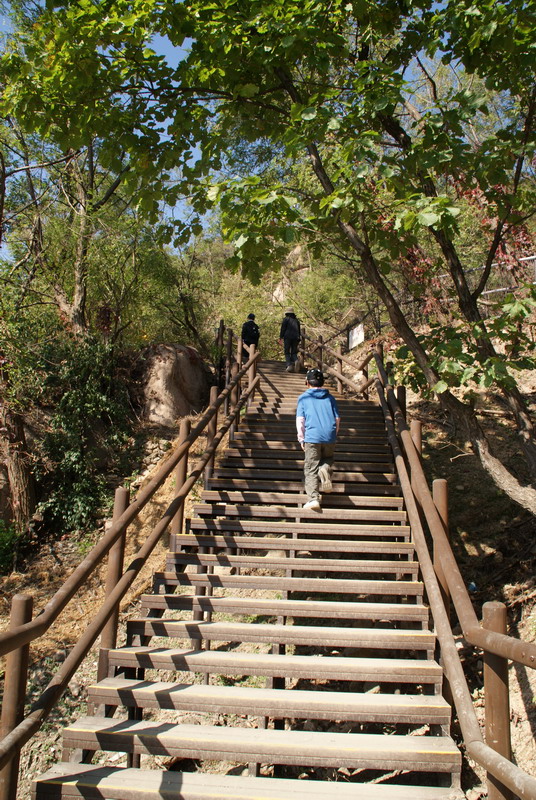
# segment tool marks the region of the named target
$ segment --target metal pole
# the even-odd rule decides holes
[[[175,552],[178,549],[176,539],[183,532],[184,510],[184,504],[181,504],[171,523],[170,528],[171,539],[170,544],[170,549]],[[188,456],[189,452],[187,449],[175,468],[175,496],[179,492],[186,480],[188,468]],[[189,419],[181,419],[178,447],[186,440],[190,433],[191,423]],[[210,406],[217,396],[218,392],[217,387],[212,387],[210,395]]]
[[[108,651],[116,646],[117,638],[117,629],[119,617],[119,604],[117,604],[101,633],[97,680],[102,680],[108,676]],[[109,596],[122,576],[126,537],[126,526],[120,536],[109,551],[107,572],[105,588],[105,599]],[[130,495],[129,490],[123,487],[118,487],[115,493],[113,516],[113,522],[117,521],[128,507],[130,502]]]
[[[217,432],[218,411],[216,410],[207,427],[207,449],[212,443]],[[204,475],[204,488],[208,490],[208,484],[213,472],[214,466],[214,456],[213,454],[205,466]],[[210,404],[212,405],[215,401],[218,395],[218,387],[212,386],[210,392]]]
[[[492,748],[510,761],[512,757],[511,744],[508,675],[508,662],[506,658],[489,653],[484,650],[484,675],[486,742]],[[488,601],[483,606],[483,614],[482,623],[484,628],[499,633],[506,634],[507,630],[506,605],[498,601]],[[488,800],[513,800],[514,794],[488,772],[487,774]]]
[[[27,682],[29,653],[29,645],[27,644],[10,652],[6,658],[6,663],[2,709],[0,724],[0,735],[3,739],[21,722],[24,716],[24,708]],[[18,749],[9,763],[0,770],[0,800],[16,800],[20,757]],[[14,629],[30,621],[32,617],[33,599],[30,595],[17,594],[12,599],[10,621],[10,629]]]

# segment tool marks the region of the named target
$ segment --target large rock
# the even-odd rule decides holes
[[[211,371],[194,348],[186,346],[169,344],[151,346],[145,353],[146,364],[144,386],[144,416],[151,423],[167,426],[176,425],[178,418],[201,411],[208,401],[210,386],[214,383]]]

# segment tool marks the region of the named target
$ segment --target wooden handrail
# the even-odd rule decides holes
[[[433,616],[436,632],[441,648],[444,669],[447,676],[467,752],[491,774],[523,800],[534,800],[536,796],[536,780],[485,743],[475,712],[463,669],[455,643],[449,618],[445,608],[439,584],[425,538],[414,493],[413,458],[410,466],[412,476],[410,481],[404,457],[396,434],[394,421],[390,414],[382,382],[377,378],[377,391],[384,414],[387,429],[395,460],[423,579]],[[447,546],[442,548],[441,557],[449,550],[455,563],[442,523],[441,531]],[[511,637],[493,634],[502,639],[507,639],[518,645],[519,641]],[[445,574],[448,581],[450,566],[443,565]],[[482,649],[492,652],[488,647]],[[411,442],[416,456],[415,446]],[[392,386],[387,390],[392,393]],[[467,593],[463,584],[463,592]],[[478,627],[478,622],[472,610]]]
[[[30,642],[45,633],[79,589],[100,563],[126,527],[132,522],[157,491],[183,456],[203,431],[216,411],[225,401],[239,382],[259,356],[258,352],[243,366],[234,379],[219,395],[215,403],[207,409],[188,437],[158,471],[153,478],[136,497],[117,521],[112,524],[103,538],[99,541],[46,605],[40,614],[30,622],[12,631],[0,633],[0,655],[4,655],[12,650]]]
[[[322,348],[338,360],[342,361],[350,366],[357,371],[362,371],[374,357],[374,350],[371,350],[367,356],[357,365],[347,357],[334,350],[322,341]],[[318,344],[320,343],[305,334],[304,333],[304,338],[313,343]],[[313,357],[312,354],[308,353],[309,357]]]
[[[191,490],[230,427],[239,417],[241,409],[255,391],[261,376],[257,376],[228,415],[217,434],[164,513],[160,521],[153,529],[96,615],[42,694],[34,704],[25,719],[6,736],[0,744],[0,768],[10,761],[39,729],[50,713],[67,687],[70,680],[105,626],[117,605],[125,595]],[[218,398],[220,406],[225,397],[227,389]],[[231,383],[228,389],[233,389],[236,384]],[[177,458],[173,457],[173,464],[177,463]],[[184,452],[183,445],[177,449]],[[235,380],[239,381],[240,371]]]
[[[441,518],[431,495],[419,455],[393,388],[389,383],[382,359],[377,352],[372,351],[366,363],[374,357],[379,376],[374,379],[400,481],[420,566],[442,653],[445,672],[448,678],[467,753],[491,775],[523,800],[536,800],[536,779],[514,764],[484,742],[454,639],[451,624],[445,606],[422,526],[420,508],[439,554],[445,576],[464,636],[469,643],[479,647],[486,653],[492,653],[532,668],[536,667],[536,645],[510,636],[481,628],[446,534]],[[324,365],[325,371],[343,381],[353,392],[357,385],[341,373]],[[330,351],[335,358],[341,358],[337,352]],[[313,360],[315,354],[307,353]],[[409,477],[406,459],[411,473]],[[324,350],[331,350],[324,345]]]

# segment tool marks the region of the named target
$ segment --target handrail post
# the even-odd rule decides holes
[[[217,369],[217,379],[219,388],[222,389],[223,375],[223,370],[224,366],[223,361],[224,336],[225,326],[224,320],[221,319],[219,325],[216,340],[217,360],[218,358]]]
[[[437,479],[432,482],[432,497],[442,523],[447,540],[450,541],[448,510],[448,481],[444,479]],[[434,539],[432,557],[433,565],[448,620],[450,621],[452,616],[451,594],[446,577],[440,552]],[[411,434],[420,456],[422,449],[422,439],[421,435],[422,423],[412,419]],[[443,695],[446,701],[454,708],[454,702],[451,687],[445,674],[443,689]],[[421,443],[418,448],[416,439]]]
[[[252,384],[255,379],[257,370],[257,361],[255,360],[249,368],[248,373],[248,389]],[[254,399],[255,391],[253,391],[249,396],[246,405],[246,412],[248,412]],[[256,348],[255,344],[250,345],[249,358],[250,359],[254,356],[256,352]]]
[[[484,676],[486,743],[504,757],[511,761],[512,757],[511,745],[509,695],[508,678],[508,662],[506,658],[489,653],[484,650]],[[497,601],[488,601],[483,606],[483,613],[482,624],[485,629],[503,634],[507,634],[507,622],[506,607],[504,603]],[[496,779],[488,771],[487,776],[488,800],[512,800],[514,794]]]
[[[410,430],[412,439],[414,443],[416,449],[420,456],[422,453],[422,422],[416,419],[412,419],[410,425]]]
[[[369,364],[365,365],[362,371],[363,373],[363,379],[366,385],[369,379],[369,372],[368,365]],[[364,391],[363,393],[364,399],[368,401],[369,399],[369,391],[368,386]]]
[[[420,460],[422,455],[422,423],[417,420],[412,420],[410,424],[410,435]],[[410,479],[412,487],[418,507],[422,510],[422,508],[418,494],[418,483],[415,479],[412,468],[409,468]],[[399,402],[398,391],[397,393],[397,402]],[[402,389],[404,387],[397,387],[398,389]]]
[[[305,328],[303,325],[301,328],[301,341],[298,355],[299,359],[300,366],[300,370],[305,369],[305,364],[306,342],[306,335]]]
[[[177,549],[177,544],[176,537],[181,535],[183,531],[184,511],[184,502],[174,516],[170,525],[170,548],[173,552]],[[189,451],[187,450],[182,457],[176,466],[174,475],[175,479],[175,495],[177,495],[185,482],[187,477],[188,467],[188,459]],[[178,446],[181,446],[190,434],[191,424],[190,420],[185,418],[181,420],[179,432],[179,437]],[[210,400],[211,405],[213,401],[213,390],[215,390],[217,397],[217,387],[211,387]]]
[[[225,387],[227,387],[231,380],[231,370],[233,362],[233,332],[229,328],[228,333],[226,347],[225,372]],[[224,404],[225,416],[227,416],[229,412],[229,397],[227,397]]]
[[[24,716],[24,708],[27,682],[29,653],[29,643],[8,653],[6,663],[2,709],[0,724],[0,737],[4,738],[21,722]],[[20,757],[20,752],[17,750],[8,764],[0,770],[0,800],[16,800]],[[33,599],[30,595],[17,594],[12,597],[10,620],[10,629],[14,629],[32,620]]]
[[[238,337],[237,344],[236,360],[240,368],[242,365],[243,356],[244,348],[244,343],[242,337]]]
[[[318,353],[317,360],[317,366],[319,370],[323,370],[324,353],[323,342],[323,338],[320,334],[318,337],[318,345],[317,349]]]
[[[342,395],[343,389],[343,384],[341,379],[337,377],[336,382],[337,391]],[[343,370],[343,363],[341,358],[337,358],[337,371],[342,374]],[[342,348],[339,342],[337,349],[338,354],[342,356]]]
[[[105,679],[108,675],[108,651],[116,646],[117,638],[117,630],[119,615],[119,603],[105,625],[101,634],[97,677],[98,681]],[[126,527],[109,552],[105,591],[105,599],[109,596],[122,576],[126,537]],[[129,490],[124,487],[118,487],[115,492],[113,516],[113,522],[117,521],[128,507],[130,500]]]
[[[406,390],[406,386],[399,385],[396,389],[396,395],[399,406],[405,420],[407,415]]]
[[[218,422],[218,411],[217,408],[207,427],[207,449],[210,447],[216,434]],[[208,485],[213,473],[214,465],[214,453],[205,466],[204,475],[204,488],[208,490]],[[210,405],[212,406],[215,402],[218,395],[218,387],[212,386],[210,392]]]
[[[378,356],[381,362],[383,363],[384,357],[384,351],[383,344],[382,342],[378,342],[375,349],[376,353]]]
[[[228,413],[232,413],[236,406],[238,402],[238,387],[236,384],[232,389],[230,395],[230,404]],[[229,442],[232,443],[234,439],[234,435],[236,428],[238,424],[238,420],[235,418],[229,429]],[[233,364],[231,369],[231,373],[230,377],[231,381],[234,380],[238,372],[238,364]]]
[[[446,479],[437,479],[432,482],[432,496],[439,515],[441,519],[447,540],[450,542],[448,505],[448,483]],[[441,556],[434,541],[433,554],[433,562],[434,568],[440,588],[447,614],[450,620],[451,614],[451,596],[444,570]]]

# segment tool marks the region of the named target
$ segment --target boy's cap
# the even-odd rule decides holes
[[[306,381],[312,386],[317,387],[321,387],[324,383],[324,376],[322,372],[318,368],[314,368],[309,370],[306,374]]]
[[[255,314],[251,313],[249,313],[247,318],[251,320],[254,320],[255,318]]]
[[[292,307],[287,307],[285,310],[285,314],[295,313],[294,312],[294,308]]]

